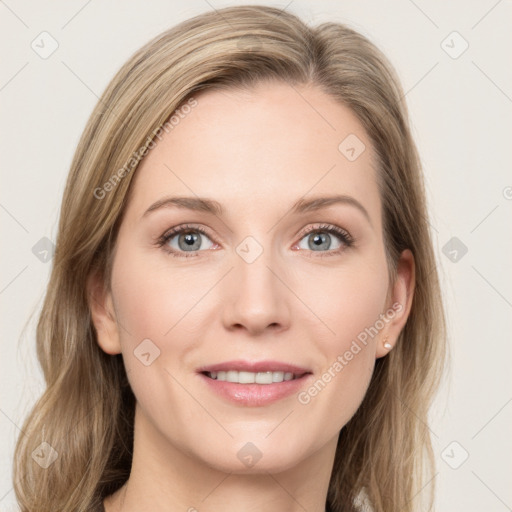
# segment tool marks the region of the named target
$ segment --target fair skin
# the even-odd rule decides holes
[[[110,292],[102,292],[101,282],[93,275],[89,282],[92,315],[101,348],[108,354],[122,354],[136,400],[135,433],[132,469],[128,483],[104,501],[106,512],[211,511],[235,512],[261,510],[272,512],[324,512],[339,431],[357,411],[367,390],[376,359],[388,355],[383,339],[394,345],[410,311],[414,285],[414,260],[409,250],[402,252],[396,282],[389,284],[382,228],[381,204],[373,164],[370,140],[354,114],[312,85],[294,89],[285,84],[262,83],[252,90],[207,91],[195,96],[199,104],[150,150],[135,173],[130,199],[118,234]],[[210,390],[196,370],[201,366],[235,359],[283,361],[312,369],[306,390],[350,347],[364,329],[372,326],[396,302],[403,307],[361,349],[307,405],[298,401],[297,393],[267,405],[246,407],[229,402]],[[155,241],[173,227],[187,224],[206,229],[207,235],[195,232],[202,244],[190,257],[173,257],[165,248],[184,253],[179,234],[159,248]],[[167,206],[143,215],[152,204],[167,196],[205,197],[221,203],[224,214]],[[296,200],[344,194],[358,201],[368,214],[346,202],[299,214],[291,210]],[[355,239],[351,247],[335,234],[320,230],[328,242],[316,250],[308,244],[316,236],[305,232],[326,224],[342,228]],[[367,147],[355,161],[349,161],[337,148],[348,134],[356,134]],[[239,255],[236,248],[249,235],[257,241],[264,251],[250,264]],[[160,355],[146,367],[133,352],[147,338],[160,350]],[[242,463],[236,453],[250,441],[263,456],[250,468]]]

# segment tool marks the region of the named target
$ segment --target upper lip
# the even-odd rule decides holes
[[[312,372],[308,369],[296,365],[275,361],[265,360],[267,361],[255,361],[233,360],[201,367],[198,370],[199,373],[210,372],[227,371],[231,370],[235,371],[262,372],[277,372],[279,371],[292,373],[296,375],[301,375]]]

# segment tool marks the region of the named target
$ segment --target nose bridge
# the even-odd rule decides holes
[[[253,236],[247,236],[236,248],[236,254],[234,254],[234,266],[229,283],[230,289],[226,295],[226,301],[224,305],[224,319],[227,328],[244,327],[253,334],[263,331],[270,326],[274,329],[282,329],[287,328],[289,321],[289,296],[286,292],[287,288],[278,277],[281,272],[282,264],[277,256],[278,251],[273,251],[271,247],[265,245],[273,238],[270,236],[265,238],[266,242],[256,240]]]

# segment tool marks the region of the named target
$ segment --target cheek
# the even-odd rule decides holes
[[[317,275],[315,281],[315,287],[311,288],[307,300],[314,305],[314,311],[323,324],[328,326],[329,330],[322,327],[319,322],[318,332],[323,332],[322,336],[316,336],[316,347],[323,356],[323,366],[316,381],[299,398],[299,402],[318,415],[332,418],[332,424],[338,428],[346,424],[354,414],[361,403],[367,390],[373,372],[375,361],[375,349],[384,326],[385,302],[388,285],[387,267],[385,261],[376,259],[370,262],[362,260],[348,267],[329,272],[329,276]]]
[[[350,342],[366,329],[372,327],[379,319],[379,315],[383,313],[388,289],[388,280],[387,267],[384,258],[365,259],[354,257],[350,262],[337,268],[328,268],[318,269],[303,280],[298,292],[306,304],[311,305],[311,309],[315,313],[317,323],[328,327],[326,335],[322,337],[327,345],[329,353],[347,349]]]
[[[137,254],[126,252],[115,260],[112,277],[112,283],[123,357],[132,387],[139,401],[149,406],[159,397],[169,403],[180,400],[179,389],[176,397],[167,394],[177,387],[168,385],[182,364],[188,363],[189,354],[197,348],[198,340],[189,335],[198,321],[197,315],[200,308],[196,307],[205,293],[214,283],[212,275],[205,276],[193,271],[186,272],[173,268],[166,258],[150,258],[141,251]]]
[[[174,377],[181,379],[177,374],[177,369],[191,348],[183,339],[182,328],[187,320],[186,313],[199,298],[199,293],[190,281],[191,273],[187,282],[181,277],[179,272],[170,272],[169,266],[163,266],[166,262],[152,262],[142,254],[125,255],[115,260],[112,278],[113,289],[124,363],[130,384],[139,405],[149,417],[159,418],[172,429],[181,422],[185,424],[193,418],[188,418],[192,405],[179,385],[174,385]],[[181,409],[178,419],[171,414],[173,409],[163,410],[161,404],[173,404]]]
[[[119,258],[115,263],[112,279],[113,288],[115,292],[116,313],[125,330],[124,335],[129,333],[134,342],[139,342],[145,338],[163,341],[168,333],[179,323],[186,318],[187,313],[200,299],[204,292],[200,279],[194,272],[185,272],[175,269],[163,258],[149,258],[142,253]]]

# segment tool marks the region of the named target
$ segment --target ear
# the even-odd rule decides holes
[[[91,317],[96,331],[98,344],[104,352],[113,355],[121,353],[121,347],[118,328],[112,298],[111,292],[107,290],[102,276],[98,272],[94,272],[89,277],[87,281],[87,288],[88,302],[91,313]]]
[[[415,261],[412,253],[409,249],[405,249],[401,254],[397,264],[397,274],[388,301],[386,311],[390,313],[387,315],[389,319],[381,333],[377,341],[376,354],[376,358],[382,357],[388,354],[394,347],[402,330],[405,325],[411,309],[415,286]],[[392,348],[386,348],[383,343],[390,344]]]

